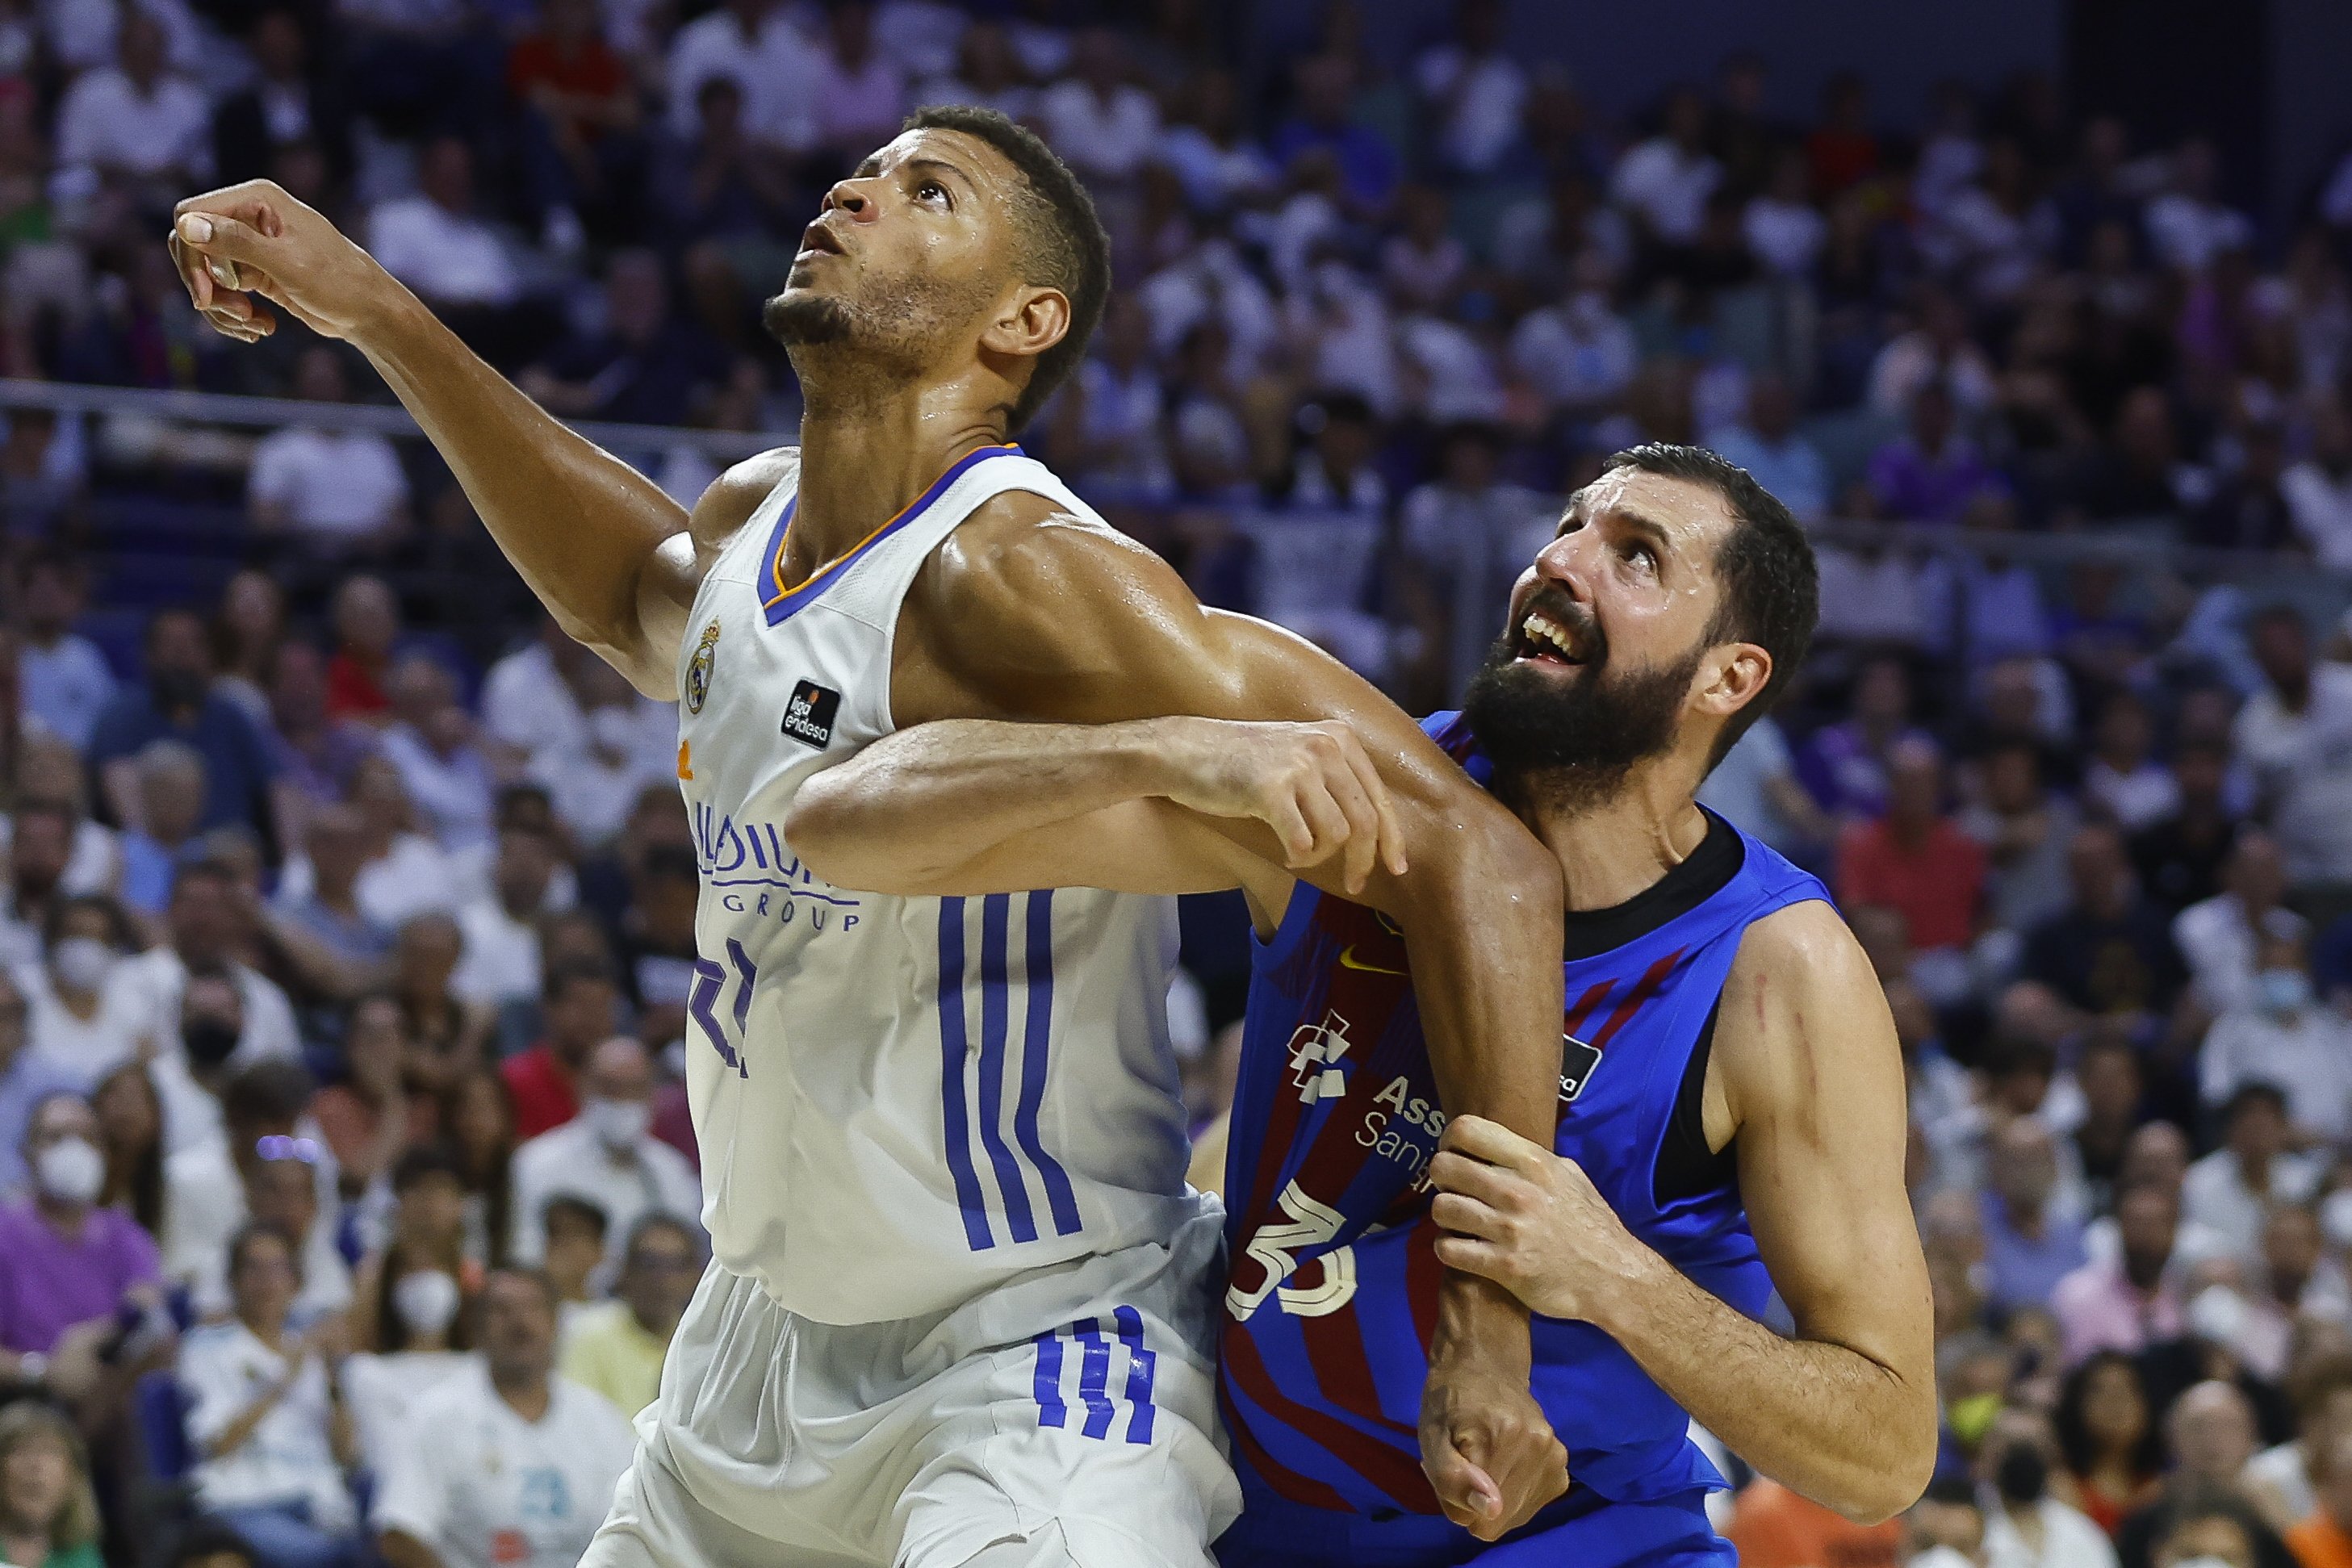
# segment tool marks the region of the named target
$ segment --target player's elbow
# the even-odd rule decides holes
[[[1935,1416],[1931,1400],[1924,1420],[1906,1411],[1902,1433],[1890,1444],[1874,1447],[1837,1490],[1839,1495],[1820,1500],[1843,1518],[1859,1525],[1874,1526],[1907,1511],[1924,1492],[1934,1474],[1938,1447]]]
[[[1513,816],[1498,809],[1448,824],[1445,842],[1425,851],[1416,846],[1410,851],[1411,869],[1404,880],[1408,892],[1418,888],[1424,898],[1443,904],[1453,917],[1485,916],[1527,910],[1558,909],[1562,903],[1564,884],[1559,863]]]
[[[823,769],[803,783],[781,824],[785,841],[805,869],[832,886],[861,892],[908,895],[923,893],[940,868],[915,863],[897,835],[874,820],[869,789],[860,786],[858,771],[850,762]]]

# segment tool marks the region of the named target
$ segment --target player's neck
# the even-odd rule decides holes
[[[1660,764],[1638,768],[1607,798],[1568,805],[1538,801],[1519,810],[1525,822],[1557,857],[1565,876],[1568,908],[1572,912],[1612,908],[1643,893],[1693,853],[1707,833],[1706,819],[1696,806],[1685,771],[1663,758]]]
[[[909,506],[951,465],[974,450],[1007,440],[1001,399],[961,380],[883,387],[831,385],[832,377],[805,377],[806,406],[800,430],[801,463],[791,551],[797,564],[811,570],[845,551]]]

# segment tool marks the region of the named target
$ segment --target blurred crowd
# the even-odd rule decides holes
[[[1801,120],[1753,56],[1622,119],[1580,95],[1576,63],[1528,59],[1485,0],[1392,59],[1339,2],[1297,36],[1244,29],[1241,6],[630,0],[0,0],[0,375],[369,404],[387,397],[362,361],[293,326],[255,349],[200,330],[157,243],[173,200],[212,183],[267,176],[338,219],[498,365],[562,415],[658,427],[630,453],[688,500],[720,462],[692,433],[790,430],[793,379],[757,320],[824,187],[922,103],[981,101],[1033,123],[1087,178],[1113,238],[1119,287],[1089,361],[1022,438],[1213,601],[1292,624],[1423,712],[1447,705],[1484,653],[1511,582],[1602,454],[1643,438],[1711,444],[1822,527],[1823,636],[1789,705],[1732,749],[1704,799],[1830,881],[1883,978],[1912,1082],[1912,1185],[1930,1259],[1948,1447],[1937,1487],[1903,1521],[1863,1530],[1740,1470],[1724,1518],[1751,1568],[2352,1567],[2352,629],[2337,624],[2352,560],[2352,172],[2265,224],[2205,141],[2151,146],[2032,77],[1889,105],[1842,73]],[[44,1564],[568,1563],[597,1521],[706,1250],[680,1064],[694,1021],[698,842],[674,791],[675,721],[537,616],[430,450],[328,413],[264,434],[14,406],[0,447],[0,1560]],[[1171,1027],[1204,1123],[1229,1093],[1248,953],[1235,900],[1191,898]]]

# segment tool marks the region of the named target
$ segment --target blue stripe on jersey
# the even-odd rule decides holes
[[[1087,1318],[1072,1324],[1072,1332],[1083,1346],[1079,1396],[1088,1413],[1082,1435],[1093,1439],[1107,1436],[1114,1416],[1115,1407],[1107,1395],[1109,1364],[1109,1346],[1101,1333],[1097,1320]]]
[[[1008,1019],[1007,948],[1010,894],[988,894],[983,899],[981,978],[982,1000],[982,1045],[978,1092],[979,1129],[997,1179],[1013,1241],[1034,1241],[1037,1233],[1022,1170],[1003,1135],[1003,1086]]]
[[[1076,1234],[1082,1228],[1072,1186],[1061,1163],[1043,1147],[1038,1121],[1045,1087],[1050,1043],[1054,982],[1052,889],[1027,894],[1024,953],[1026,988],[1021,1091],[1015,1118],[1015,1137],[1043,1182],[1057,1235]]]
[[[939,1001],[946,1151],[971,1250],[992,1249],[994,1243],[971,1154],[964,1079],[968,1044],[965,1014],[965,900],[958,895],[940,899],[939,913]]]
[[[1114,1307],[1114,1317],[1121,1342],[1127,1348],[1130,1368],[1125,1394],[1132,1410],[1125,1438],[1129,1444],[1146,1445],[1151,1440],[1154,1416],[1153,1389],[1156,1373],[1156,1353],[1145,1347],[1139,1313],[1131,1306],[1123,1304]]]
[[[1034,1336],[1036,1360],[1033,1384],[1033,1396],[1039,1407],[1039,1426],[1061,1427],[1066,1424],[1067,1409],[1059,1390],[1063,1358],[1058,1331],[1049,1330]]]

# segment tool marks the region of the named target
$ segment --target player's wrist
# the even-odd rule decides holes
[[[1530,1311],[1507,1287],[1475,1275],[1450,1270],[1441,1280],[1430,1350],[1432,1367],[1474,1360],[1492,1367],[1508,1364],[1523,1373],[1531,1364]]]

